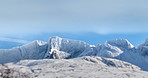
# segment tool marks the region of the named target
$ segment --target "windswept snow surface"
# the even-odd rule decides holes
[[[123,61],[125,61],[140,67],[143,70],[148,71],[148,38],[144,43],[140,45],[136,48],[127,40],[125,39],[119,39],[107,41],[103,44],[91,45],[85,42],[76,40],[65,39],[58,37],[50,37],[48,41],[49,42],[37,41],[39,40],[33,41],[33,42],[20,47],[9,49],[1,49],[0,52],[0,62],[1,64],[11,62],[17,62],[21,60],[26,60],[33,59],[31,60],[46,59],[70,59],[85,56],[97,56],[109,58],[116,59]]]
[[[8,76],[19,76],[19,78],[22,78],[27,75],[28,77],[25,78],[29,78],[66,78],[147,78],[148,76],[148,72],[143,71],[138,67],[129,63],[114,59],[108,58],[97,57],[91,56],[93,57],[87,56],[83,56],[85,57],[70,59],[52,59],[34,60],[25,60],[15,63],[9,63],[4,65],[7,66],[7,69],[14,70],[16,71],[12,71],[11,72],[10,74],[6,74]],[[17,75],[18,73],[22,74],[24,75]],[[5,74],[3,71],[2,73]],[[15,72],[15,74],[13,73]],[[19,71],[20,70],[22,71]]]

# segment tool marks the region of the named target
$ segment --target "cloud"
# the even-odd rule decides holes
[[[4,41],[13,42],[24,44],[29,43],[31,41],[24,40],[14,39],[10,38],[0,37],[0,41]]]
[[[12,35],[17,34],[21,34],[19,35],[38,33],[47,32],[51,33],[62,32],[72,33],[77,32],[95,32],[100,34],[121,33],[148,33],[148,9],[147,0],[95,0],[53,0],[42,0],[44,1],[38,0],[3,0],[5,1],[0,1],[0,34],[8,34]]]

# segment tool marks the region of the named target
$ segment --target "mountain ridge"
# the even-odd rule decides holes
[[[83,41],[67,39],[62,38],[55,36],[49,38],[48,42],[45,42],[37,40],[25,45],[11,49],[4,49],[6,50],[0,49],[0,62],[1,64],[11,62],[17,62],[21,60],[32,59],[68,59],[80,57],[85,56],[98,56],[103,57],[116,59],[128,62],[138,66],[143,70],[144,70],[148,71],[148,67],[147,69],[148,63],[148,45],[148,40],[146,39],[145,43],[144,43],[137,47],[137,48],[132,45],[128,40],[124,39],[119,39],[107,41],[106,40],[105,44],[98,44],[94,46],[91,45]]]

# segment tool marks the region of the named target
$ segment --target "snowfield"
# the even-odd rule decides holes
[[[52,59],[34,60],[25,60],[15,63],[9,63],[4,65],[6,66],[0,66],[8,72],[8,69],[10,69],[9,73],[7,74],[4,75],[6,75],[11,78],[48,78],[147,78],[148,76],[148,72],[143,71],[138,67],[129,63],[121,61],[114,59],[97,57],[91,56],[93,57],[87,56],[85,56],[83,57],[71,59]],[[4,74],[4,73],[5,72],[1,72],[1,74]],[[3,67],[7,67],[8,68],[5,68]],[[3,70],[1,70],[0,71],[3,71],[5,71]]]
[[[128,40],[124,39],[119,39],[107,41],[103,44],[91,45],[85,42],[76,40],[65,39],[58,37],[52,37],[47,41],[49,42],[45,42],[37,40],[25,45],[18,47],[10,49],[0,49],[0,77],[5,78],[147,78],[148,76],[148,38],[142,45],[141,43],[138,47],[134,47]]]

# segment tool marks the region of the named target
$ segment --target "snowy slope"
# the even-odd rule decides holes
[[[59,37],[52,37],[50,38],[49,39],[48,44],[48,48],[47,52],[46,57],[50,57],[52,53],[53,50],[55,50],[59,52],[58,54],[60,58],[60,54],[59,53],[63,52],[63,54],[68,55],[63,58],[73,58],[78,56],[83,52],[84,52],[87,47],[88,49],[90,45],[82,41],[75,40],[63,39]]]
[[[144,70],[148,71],[148,39],[136,49],[128,40],[124,39],[119,39],[107,41],[103,44],[91,45],[86,43],[82,41],[75,40],[65,39],[58,37],[50,37],[48,41],[48,42],[39,41],[35,41],[29,44],[19,47],[11,49],[1,49],[0,52],[0,63],[17,62],[21,60],[30,59],[64,59],[62,58],[68,59],[80,57],[85,56],[97,56],[111,58],[117,59],[131,63],[138,66]]]
[[[6,70],[6,69],[10,69],[11,71],[11,73],[7,74],[3,72],[3,74],[7,75],[9,77],[16,76],[20,78],[32,78],[30,77],[37,78],[147,78],[148,76],[148,72],[141,71],[140,68],[134,65],[130,64],[129,63],[118,60],[107,58],[85,56],[85,57],[78,58],[72,59],[53,59],[35,60],[27,60],[21,61],[17,63],[13,64],[14,63],[9,63],[5,65],[5,72]],[[27,76],[27,77],[24,76],[28,75]],[[24,75],[19,75],[22,74]],[[7,65],[7,68],[6,67]]]
[[[46,51],[47,45],[47,43],[46,42],[38,41],[33,41],[33,42],[23,46],[15,48],[9,49],[0,49],[0,63],[15,62],[26,59],[43,59],[45,54],[47,50]]]
[[[138,46],[138,48],[143,56],[148,57],[148,39],[146,39],[144,43]]]
[[[106,42],[106,44],[109,44],[110,46],[118,48],[120,50],[117,51],[117,49],[112,49],[114,50],[118,52],[118,55],[115,57],[114,58],[124,61],[131,63],[138,66],[143,70],[144,70],[148,71],[148,66],[147,68],[148,64],[148,59],[141,55],[141,52],[143,52],[133,46],[128,40],[124,39],[118,39],[116,40],[111,40]],[[108,51],[115,52],[111,50],[110,50]],[[101,50],[100,52],[102,52]]]

